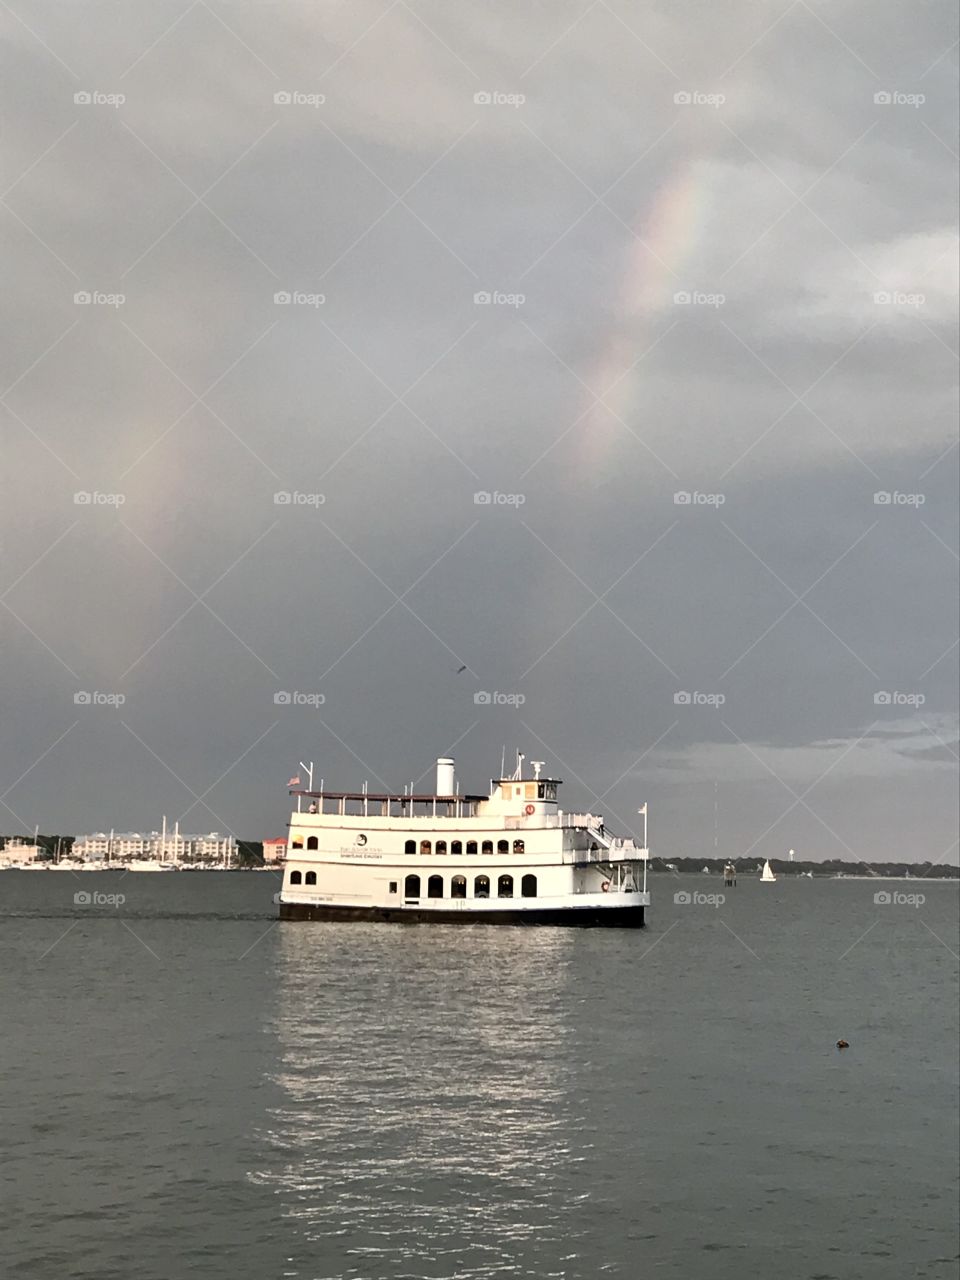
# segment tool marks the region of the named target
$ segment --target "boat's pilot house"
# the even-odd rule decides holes
[[[549,780],[526,781],[518,782],[512,779],[493,781],[494,788],[499,787],[500,796],[505,800],[520,800],[529,801],[536,800],[557,802],[557,781]]]

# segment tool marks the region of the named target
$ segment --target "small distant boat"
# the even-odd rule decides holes
[[[776,878],[769,860],[766,860],[764,864],[760,878],[761,881],[766,882],[775,882]]]

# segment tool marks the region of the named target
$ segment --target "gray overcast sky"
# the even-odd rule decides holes
[[[956,18],[949,3],[671,3],[354,0],[349,3],[13,3],[0,7],[3,71],[3,456],[3,832],[155,828],[162,817],[255,839],[284,832],[286,780],[308,758],[331,787],[403,787],[451,750],[464,788],[478,790],[517,747],[565,780],[564,807],[600,811],[622,831],[649,800],[653,849],[666,855],[713,853],[716,785],[720,853],[956,861],[957,695]]]

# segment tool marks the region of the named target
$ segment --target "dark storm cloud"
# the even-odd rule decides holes
[[[34,3],[3,11],[7,284],[4,330],[4,777],[6,830],[154,826],[162,813],[253,837],[283,830],[285,777],[308,757],[332,785],[366,778],[400,788],[455,743],[462,781],[476,789],[518,745],[567,779],[569,808],[593,806],[624,825],[647,798],[663,852],[695,851],[712,841],[714,780],[722,784],[729,850],[806,844],[809,854],[942,856],[953,839],[955,683],[955,30],[947,6],[557,5],[525,13],[508,4],[192,5],[84,7]],[[74,704],[77,690],[123,694],[122,707]],[[806,805],[771,827],[794,793],[816,783]],[[124,295],[123,304],[73,302],[79,292]],[[274,702],[283,691],[323,695],[323,704]],[[274,94],[325,95],[323,104],[274,103]],[[74,103],[75,93],[124,95],[125,102]],[[477,691],[505,693],[514,703],[475,704]],[[478,292],[515,296],[478,306]]]

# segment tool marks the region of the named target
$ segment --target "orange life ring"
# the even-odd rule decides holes
[[[527,804],[524,811],[527,816],[532,816],[535,812],[535,806],[532,804]]]
[[[601,886],[602,892],[608,892],[610,888],[610,881],[604,881]]]

